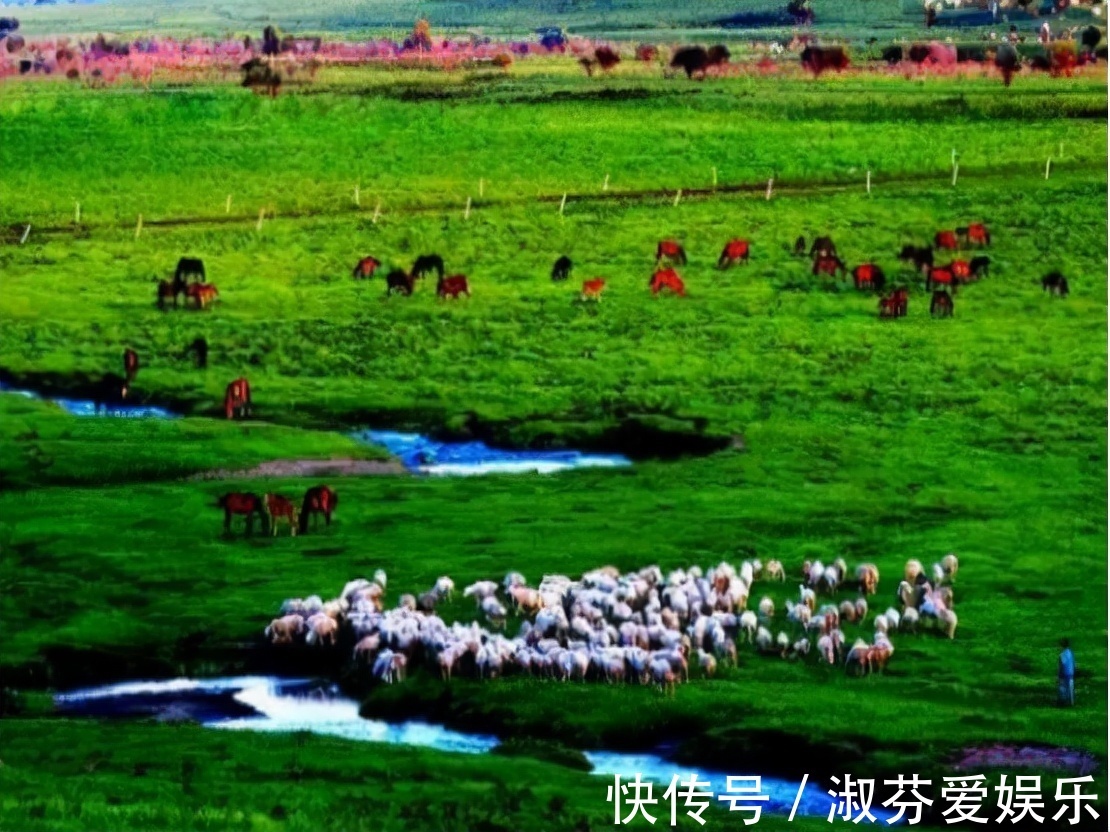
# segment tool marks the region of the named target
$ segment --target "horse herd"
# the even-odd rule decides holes
[[[318,526],[319,517],[323,516],[326,525],[330,525],[332,516],[338,503],[337,493],[327,485],[317,485],[306,490],[299,513],[293,501],[282,495],[267,493],[262,496],[253,493],[233,492],[222,495],[217,501],[216,507],[223,509],[225,517],[224,532],[230,535],[233,517],[240,516],[245,519],[246,535],[252,535],[255,517],[259,518],[264,534],[267,530],[276,537],[279,521],[288,524],[292,535],[308,533],[310,518],[314,529]]]

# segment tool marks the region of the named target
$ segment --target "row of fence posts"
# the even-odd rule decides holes
[[[957,151],[954,147],[951,152],[952,186],[957,186],[959,171],[959,159]],[[380,219],[382,203],[380,197],[376,202],[371,222],[376,225]],[[869,167],[866,171],[865,184],[866,193],[870,196],[872,191],[872,172]],[[143,227],[143,214],[138,214],[134,235],[136,240],[140,238]],[[773,197],[774,177],[767,180],[765,199],[769,201]],[[570,192],[564,192],[559,204],[559,215],[563,217]],[[266,208],[260,208],[255,230],[261,232],[266,212]],[[79,201],[75,201],[74,224],[81,225],[81,206]],[[467,196],[463,218],[469,220],[472,208],[472,198]],[[26,244],[32,229],[29,223],[21,234],[20,245]],[[354,187],[354,205],[361,208],[360,187],[357,183]],[[1053,161],[1051,156],[1046,160],[1044,179],[1050,178]],[[712,186],[715,190],[718,185],[718,170],[714,165],[711,169]],[[484,177],[478,180],[478,199],[484,198],[485,184]],[[675,194],[672,206],[677,207],[681,200],[683,192],[680,187]],[[225,204],[225,214],[230,215],[232,203],[232,195],[228,194]],[[606,173],[602,186],[602,192],[609,192],[610,175]],[[1058,158],[1063,158],[1064,144],[1060,141]]]

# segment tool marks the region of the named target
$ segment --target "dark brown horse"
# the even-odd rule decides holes
[[[281,519],[289,523],[292,536],[296,536],[298,527],[298,512],[293,502],[285,497],[267,492],[263,497],[264,510],[268,520],[272,537],[277,535],[277,521]]]
[[[135,350],[128,348],[123,352],[123,361],[126,378],[128,382],[133,381],[140,367],[139,356]]]
[[[186,292],[187,287],[185,281],[176,278],[172,280],[160,280],[153,278],[157,282],[156,295],[156,302],[159,309],[165,311],[167,301],[172,301],[174,308],[178,308],[178,297]]]
[[[422,279],[428,274],[433,271],[437,274],[437,279],[442,279],[445,272],[443,259],[438,254],[420,255],[414,263],[410,273],[415,279]]]
[[[387,295],[392,295],[395,291],[407,296],[412,296],[415,282],[415,278],[398,269],[392,271],[386,275],[387,291]]]
[[[322,514],[325,519],[325,524],[330,526],[331,518],[338,503],[338,497],[335,491],[326,485],[320,485],[308,489],[305,494],[302,505],[299,521],[299,527],[302,534],[308,532],[309,518],[313,518],[313,529],[318,524],[318,515]]]
[[[246,520],[246,535],[252,534],[254,518],[256,514],[262,522],[264,528],[266,519],[263,501],[256,494],[232,492],[221,496],[217,502],[217,506],[223,509],[225,514],[224,531],[230,535],[233,515],[243,515]]]
[[[471,294],[467,278],[461,274],[447,277],[441,277],[437,283],[436,293],[438,297],[443,298],[449,297],[454,298],[458,298],[460,294],[464,294],[469,298]]]
[[[930,314],[935,317],[952,317],[954,312],[954,306],[952,297],[945,291],[939,290],[933,292],[930,307]]]
[[[370,278],[382,263],[374,257],[368,256],[359,260],[353,269],[352,276],[357,279],[360,278]]]

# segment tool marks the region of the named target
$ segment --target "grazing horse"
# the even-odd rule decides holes
[[[299,529],[302,534],[308,532],[309,518],[313,518],[313,529],[318,523],[318,515],[322,514],[325,519],[325,524],[330,526],[331,518],[338,503],[338,498],[336,492],[326,485],[320,485],[307,489],[302,504],[299,520]]]
[[[959,246],[958,239],[956,232],[951,230],[944,230],[936,233],[934,237],[934,245],[939,249],[957,250]]]
[[[457,299],[460,294],[464,294],[469,298],[471,295],[468,282],[466,277],[462,275],[456,275],[445,278],[441,277],[437,283],[436,293],[438,297],[443,298],[449,297]]]
[[[591,299],[600,303],[601,296],[606,286],[606,281],[601,278],[595,278],[584,282],[582,287],[581,296],[581,300],[584,301]]]
[[[681,296],[685,296],[685,289],[683,281],[674,269],[657,270],[653,275],[649,284],[650,289],[653,295],[657,295],[662,289],[668,289]]]
[[[98,384],[94,396],[94,412],[99,414],[102,408],[106,413],[114,406],[121,406],[130,392],[129,380],[114,374],[106,374]]]
[[[794,244],[793,251],[793,256],[802,257],[806,255],[805,237],[799,234]]]
[[[184,281],[172,280],[160,280],[153,278],[157,281],[156,296],[156,302],[159,309],[164,311],[165,307],[166,301],[172,300],[174,308],[178,308],[178,297],[186,292],[186,285]]]
[[[658,242],[656,257],[657,264],[665,259],[685,265],[687,261],[685,251],[681,244],[674,240],[669,239]]]
[[[410,273],[415,279],[422,279],[430,272],[435,271],[437,275],[437,279],[442,279],[444,275],[444,263],[441,257],[435,254],[421,255],[415,261]]]
[[[224,404],[226,418],[230,420],[236,418],[244,418],[250,415],[251,409],[251,392],[248,380],[241,377],[231,382],[226,388]]]
[[[412,275],[408,275],[400,270],[394,270],[386,275],[387,291],[387,295],[390,295],[396,291],[406,296],[412,296],[416,279]]]
[[[962,260],[955,260],[948,264],[945,268],[951,272],[955,280],[960,283],[966,283],[970,281],[972,277],[972,272],[970,262]]]
[[[811,273],[815,276],[823,274],[833,276],[835,276],[838,272],[843,275],[847,272],[846,266],[841,259],[835,255],[821,256],[814,260]]]
[[[984,276],[988,276],[990,263],[990,258],[984,255],[972,258],[969,265],[971,276],[976,279]]]
[[[193,300],[196,309],[205,309],[218,298],[219,294],[217,289],[214,285],[194,283],[188,285],[186,289],[186,296]]]
[[[724,269],[739,263],[748,264],[750,253],[750,245],[747,240],[734,238],[727,243],[722,252],[718,262],[718,268]]]
[[[555,261],[551,274],[552,281],[560,281],[568,278],[573,265],[571,259],[564,255]]]
[[[927,246],[925,247],[917,247],[910,245],[905,245],[899,254],[898,259],[903,261],[912,262],[916,270],[921,271],[932,267],[934,261],[932,248]]]
[[[908,310],[908,292],[904,289],[900,288],[893,291],[890,295],[880,298],[879,305],[879,312],[880,318],[891,318],[906,317]]]
[[[828,70],[842,71],[849,66],[850,60],[843,47],[824,47],[806,46],[801,55],[802,66],[816,77]]]
[[[280,519],[288,522],[291,532],[291,536],[296,536],[298,528],[298,512],[293,502],[283,496],[268,493],[263,496],[263,505],[272,536],[277,536],[277,521]]]
[[[359,260],[353,270],[352,277],[359,279],[367,279],[373,276],[376,270],[381,266],[381,262],[372,256],[367,256]]]
[[[195,354],[196,365],[198,369],[206,369],[208,360],[208,344],[205,338],[199,336],[186,348],[182,357],[186,357],[191,352]]]
[[[990,235],[989,231],[983,223],[973,223],[965,228],[957,229],[957,235],[964,239],[967,243],[984,246],[990,246]]]
[[[175,270],[174,281],[182,284],[186,283],[189,279],[194,279],[201,283],[206,282],[206,274],[204,265],[201,259],[195,258],[181,257]]]
[[[252,534],[254,517],[257,513],[265,529],[266,516],[263,502],[256,494],[232,492],[224,495],[219,498],[216,505],[225,511],[224,532],[230,534],[233,515],[244,515],[246,520],[246,535]]]
[[[833,257],[837,256],[837,250],[835,244],[831,238],[827,236],[822,236],[814,239],[809,252],[809,257]]]
[[[1068,282],[1064,276],[1058,272],[1052,272],[1042,278],[1042,291],[1047,290],[1051,294],[1066,298],[1069,292]]]
[[[128,382],[133,381],[140,367],[139,356],[133,349],[127,348],[123,354],[123,361],[126,378]]]
[[[939,290],[933,292],[930,307],[930,315],[936,317],[952,317],[954,310],[953,298],[945,291]]]
[[[926,280],[926,290],[930,292],[936,285],[949,286],[955,294],[957,285],[953,272],[948,267],[944,268],[934,268],[930,269]]]
[[[885,275],[881,268],[876,265],[869,263],[864,263],[852,270],[852,274],[856,290],[869,289],[873,289],[881,292],[885,286]]]

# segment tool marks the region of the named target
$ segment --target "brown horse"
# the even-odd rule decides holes
[[[882,291],[885,285],[885,276],[881,268],[876,265],[869,263],[865,263],[855,268],[852,272],[854,280],[855,288],[860,290],[867,289],[873,289],[877,291]]]
[[[139,369],[140,364],[137,352],[129,348],[123,352],[123,359],[125,375],[128,382],[133,381]]]
[[[219,293],[216,287],[211,284],[190,283],[185,290],[186,297],[193,300],[196,309],[205,309],[218,298]]]
[[[380,261],[373,257],[368,256],[359,260],[353,269],[352,276],[357,279],[360,278],[370,278],[381,265]]]
[[[742,239],[732,239],[726,244],[718,261],[718,268],[723,269],[738,263],[747,264],[750,256],[750,245],[748,240]]]
[[[251,392],[249,383],[246,379],[241,377],[230,383],[226,388],[224,404],[226,419],[244,418],[250,415],[251,407]]]
[[[939,290],[933,292],[930,307],[930,314],[935,317],[952,317],[954,312],[954,306],[952,297],[945,291]]]
[[[606,281],[601,278],[596,278],[590,280],[584,281],[581,293],[581,300],[584,301],[591,299],[600,303],[601,296],[606,286]]]
[[[684,283],[678,273],[673,269],[667,269],[654,272],[649,285],[652,295],[656,295],[665,288],[670,290],[681,296],[685,296],[685,288]]]
[[[834,255],[820,256],[813,261],[812,272],[813,276],[822,275],[836,276],[838,273],[842,275],[846,274],[847,270],[845,264],[840,258]]]
[[[320,485],[307,489],[303,501],[299,519],[299,527],[302,534],[308,531],[309,517],[313,518],[313,529],[318,524],[318,515],[323,514],[326,525],[330,526],[331,518],[338,503],[338,497],[335,491],[326,485]]]
[[[268,519],[271,535],[277,536],[277,522],[280,518],[289,524],[292,536],[296,536],[298,527],[298,512],[293,502],[282,496],[270,493],[266,493],[263,499],[265,513]]]
[[[683,265],[687,262],[686,254],[682,245],[674,240],[669,239],[660,241],[657,247],[656,258],[657,263],[661,262],[665,259]]]
[[[449,297],[457,299],[460,294],[465,294],[469,299],[470,295],[469,285],[466,277],[462,275],[453,275],[455,276],[441,277],[438,281],[436,291],[437,297],[444,298]]]
[[[232,492],[220,497],[216,505],[224,510],[225,516],[224,529],[226,534],[230,534],[233,515],[244,515],[246,520],[246,535],[252,534],[254,517],[257,513],[264,526],[266,517],[263,502],[256,494]]]

